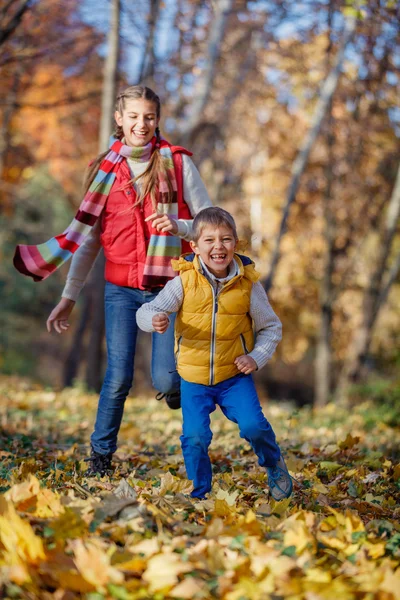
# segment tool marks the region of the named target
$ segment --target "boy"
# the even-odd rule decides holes
[[[212,436],[209,416],[218,404],[227,418],[238,424],[241,436],[249,442],[259,459],[259,464],[267,469],[270,492],[276,501],[291,496],[292,482],[272,429],[262,412],[251,374],[268,362],[281,338],[281,324],[270,305],[253,263],[249,258],[235,253],[238,240],[235,223],[229,212],[217,207],[210,207],[199,212],[193,222],[193,240],[190,244],[194,254],[187,254],[172,262],[174,269],[180,272],[180,276],[171,280],[152,302],[143,305],[137,312],[137,324],[145,331],[165,332],[169,325],[168,314],[177,312],[175,328],[175,348],[178,373],[181,377],[181,398],[183,418],[183,433],[180,439],[188,478],[193,481],[192,497],[203,498],[211,490],[212,472],[208,451]]]

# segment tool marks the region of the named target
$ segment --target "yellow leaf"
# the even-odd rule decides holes
[[[331,536],[322,534],[318,534],[318,541],[331,548],[339,550],[345,550],[348,544],[345,541],[338,539],[335,535]]]
[[[259,583],[247,577],[242,577],[237,584],[236,583],[233,590],[225,595],[226,600],[240,600],[244,598],[251,600],[261,600],[262,597],[264,597],[264,591],[260,589]]]
[[[168,595],[177,598],[181,598],[190,600],[195,597],[198,593],[202,592],[204,585],[202,581],[191,577],[187,577],[169,592]]]
[[[168,554],[159,554],[149,559],[147,568],[142,577],[149,585],[149,589],[150,593],[165,589],[168,589],[177,584],[178,580],[178,575],[192,570],[193,566],[187,563],[184,563],[179,555],[175,553],[170,553]]]
[[[18,585],[22,585],[23,584],[31,581],[31,576],[30,578],[29,572],[25,565],[21,564],[14,564],[5,568],[3,573],[6,577],[8,579],[12,582]]]
[[[214,508],[214,514],[221,517],[226,516],[233,515],[236,511],[236,507],[228,504],[226,500],[224,499],[218,499],[218,497],[215,501]]]
[[[298,520],[290,524],[290,529],[287,530],[284,535],[284,547],[295,546],[297,553],[300,554],[310,543],[313,547],[315,543],[314,537],[309,530],[304,521]]]
[[[130,552],[137,554],[142,554],[147,557],[152,556],[160,551],[160,543],[156,537],[152,537],[154,538],[144,540],[136,544],[132,545],[127,548]]]
[[[338,442],[338,446],[343,450],[344,449],[350,449],[357,445],[359,443],[360,439],[360,438],[356,436],[354,437],[349,433],[348,433],[345,439],[345,440]]]
[[[394,481],[398,481],[400,478],[400,463],[394,467],[393,476]]]
[[[42,541],[34,532],[30,524],[24,521],[17,514],[13,505],[9,504],[8,509],[0,519],[0,540],[7,552],[11,555],[16,555],[24,562],[31,564],[38,564],[41,560],[45,558],[45,554]]]
[[[147,565],[147,559],[139,557],[135,557],[125,562],[118,563],[118,568],[122,570],[122,571],[126,571],[136,573],[142,573],[145,569]]]
[[[323,484],[323,483],[318,480],[316,483],[313,483],[312,488],[312,490],[317,492],[320,493],[325,494],[329,493],[329,488]]]
[[[56,520],[51,523],[51,528],[54,532],[54,536],[57,541],[62,541],[62,540],[79,538],[88,530],[88,526],[82,518],[75,511],[68,507],[66,507],[64,513],[59,516]]]
[[[40,490],[40,484],[38,479],[34,476],[30,474],[28,479],[20,483],[13,486],[6,492],[5,496],[6,500],[13,502],[17,509],[23,512],[27,511],[35,505],[37,496]]]
[[[73,542],[74,558],[74,563],[84,579],[90,584],[97,588],[109,583],[121,583],[124,579],[122,572],[111,566],[109,555],[93,541],[89,541],[85,544],[79,539]]]
[[[398,569],[394,572],[390,567],[386,566],[384,573],[384,577],[380,587],[381,590],[390,594],[392,594],[395,600],[400,600],[400,569]]]
[[[344,551],[345,556],[350,556],[356,553],[359,548],[360,544],[349,544]]]
[[[385,544],[384,542],[380,542],[375,544],[372,544],[368,542],[364,543],[368,549],[368,556],[372,558],[372,559],[376,559],[381,557],[385,555]]]
[[[329,583],[332,579],[331,575],[329,571],[325,571],[319,568],[309,568],[306,572],[306,579],[313,582],[320,583]]]
[[[164,496],[167,492],[180,493],[189,493],[192,488],[192,484],[189,480],[185,479],[181,479],[172,475],[169,471],[163,476],[161,478],[161,484],[158,490],[159,495]]]
[[[271,502],[272,509],[272,513],[278,515],[282,517],[289,507],[291,500],[292,499],[288,498],[280,501],[279,502],[275,501]]]
[[[236,505],[237,498],[239,494],[240,493],[236,490],[230,494],[230,493],[224,490],[220,489],[219,489],[216,495],[216,499],[221,500],[225,500],[228,505],[232,507]]]
[[[38,492],[37,498],[37,502],[36,506],[35,515],[42,518],[57,517],[65,512],[65,508],[61,504],[58,494],[48,489],[43,489]]]
[[[95,585],[86,581],[80,573],[73,571],[53,571],[52,575],[59,584],[61,588],[77,592],[84,593],[88,593],[96,589]]]

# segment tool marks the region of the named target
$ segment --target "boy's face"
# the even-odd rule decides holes
[[[192,249],[196,255],[199,255],[211,273],[218,278],[222,278],[227,276],[229,271],[229,266],[233,258],[236,246],[236,240],[233,231],[228,227],[223,225],[219,227],[209,226],[204,227],[197,242],[191,241],[190,244]]]

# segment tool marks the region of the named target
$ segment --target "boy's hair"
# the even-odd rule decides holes
[[[204,228],[209,225],[214,227],[227,226],[232,232],[236,241],[238,241],[238,238],[235,221],[230,213],[223,209],[218,207],[210,207],[200,211],[196,216],[193,221],[192,238],[194,242],[197,242]]]

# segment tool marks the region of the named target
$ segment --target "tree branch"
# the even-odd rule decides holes
[[[29,7],[31,0],[24,0],[22,4],[11,19],[4,29],[0,30],[0,46],[7,41],[7,40],[13,33],[20,23],[24,14]]]

